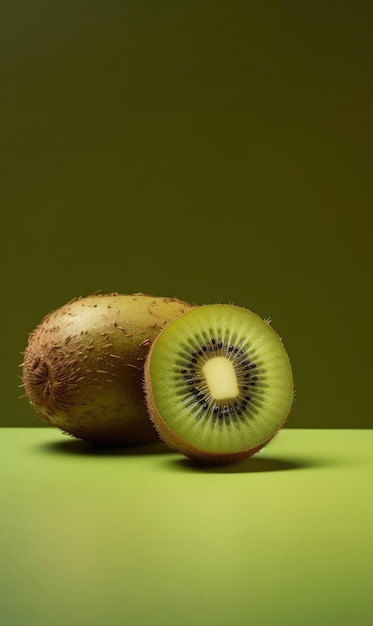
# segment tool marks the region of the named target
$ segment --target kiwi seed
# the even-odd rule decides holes
[[[158,436],[147,414],[143,391],[143,369],[146,356],[153,341],[167,323],[191,308],[189,304],[174,298],[166,298],[140,294],[123,295],[119,294],[105,294],[76,299],[48,314],[30,335],[24,355],[23,370],[23,383],[30,402],[43,420],[76,437],[101,444],[118,445],[134,445],[159,440]]]
[[[252,455],[269,442],[285,422],[293,401],[293,377],[289,359],[281,340],[269,324],[251,311],[232,305],[202,305],[181,315],[163,330],[153,344],[148,354],[145,366],[145,380],[146,400],[150,416],[161,436],[171,447],[198,461],[206,463],[229,463]]]

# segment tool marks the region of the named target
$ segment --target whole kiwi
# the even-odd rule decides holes
[[[148,352],[155,338],[167,324],[181,314],[191,309],[192,305],[178,299],[141,294],[121,294],[113,293],[76,298],[47,315],[29,336],[23,363],[23,383],[30,402],[39,416],[48,423],[78,438],[101,444],[116,445],[131,445],[142,444],[158,440],[158,436],[148,416],[144,399],[143,384],[143,367]]]
[[[148,355],[145,366],[145,388],[149,414],[160,435],[169,446],[202,463],[230,463],[253,455],[269,442],[281,428],[288,416],[293,400],[293,379],[290,361],[281,339],[268,323],[250,310],[233,305],[216,304],[200,306],[186,312],[168,324],[154,341]]]

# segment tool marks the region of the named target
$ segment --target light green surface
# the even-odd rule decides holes
[[[174,624],[178,626],[233,625],[371,625],[373,618],[372,580],[373,572],[373,500],[373,431],[339,430],[283,430],[262,453],[237,465],[199,469],[160,444],[130,452],[102,453],[53,429],[0,429],[1,519],[0,621],[8,626],[64,624],[116,625]]]

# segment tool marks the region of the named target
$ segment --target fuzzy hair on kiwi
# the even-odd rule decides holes
[[[144,362],[154,339],[167,324],[181,314],[191,309],[192,305],[176,298],[154,296],[140,293],[132,294],[111,293],[77,298],[49,313],[30,334],[24,354],[22,377],[26,395],[40,418],[65,432],[78,438],[104,445],[138,445],[160,440],[148,416],[142,386]]]
[[[269,323],[250,310],[230,304],[201,305],[183,314],[168,324],[153,343],[146,359],[144,385],[149,414],[162,439],[172,448],[201,463],[210,464],[231,463],[248,457],[256,453],[276,435],[287,419],[293,402],[293,376],[289,358],[281,339]]]

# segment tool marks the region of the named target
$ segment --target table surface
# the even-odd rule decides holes
[[[100,450],[51,428],[0,428],[0,504],[0,622],[10,626],[63,624],[96,626],[173,624],[182,626],[271,625],[323,626],[329,624],[366,626],[373,624],[373,430],[295,430],[284,428],[266,449],[250,459],[228,466],[198,467],[160,443],[134,449]]]

